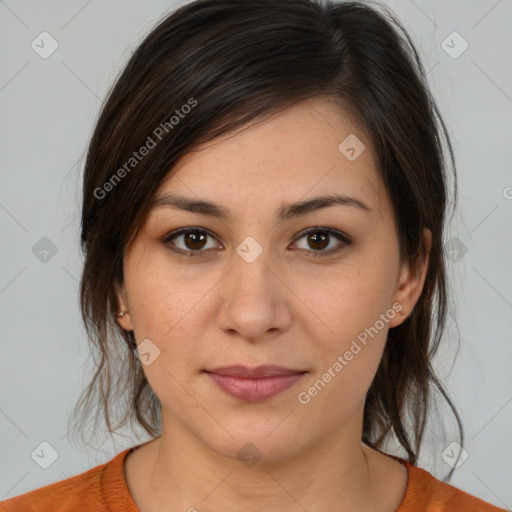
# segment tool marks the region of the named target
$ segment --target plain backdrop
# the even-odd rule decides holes
[[[1,324],[0,397],[0,499],[5,499],[83,471],[105,461],[123,449],[136,443],[129,431],[106,442],[104,451],[72,444],[67,435],[68,415],[92,368],[86,364],[89,349],[79,314],[77,294],[82,262],[79,247],[80,184],[83,158],[96,117],[109,87],[135,47],[161,17],[185,2],[100,0],[0,0],[1,63],[0,68],[0,320]],[[512,336],[512,168],[512,71],[511,0],[404,0],[383,2],[396,12],[416,43],[428,74],[428,79],[454,143],[459,181],[459,206],[447,237],[451,256],[449,270],[453,293],[449,325],[435,367],[460,411],[465,429],[467,458],[456,470],[450,483],[503,508],[512,508]],[[442,454],[455,448],[456,430],[448,428],[443,439],[432,426],[418,464],[442,479],[450,468]],[[36,456],[41,450],[56,460],[45,470]],[[449,414],[438,408],[437,415]]]

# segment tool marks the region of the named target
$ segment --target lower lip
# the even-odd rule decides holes
[[[250,402],[257,402],[266,400],[286,390],[298,382],[305,375],[304,373],[298,374],[285,375],[254,379],[237,377],[208,373],[208,375],[221,389],[231,396]]]

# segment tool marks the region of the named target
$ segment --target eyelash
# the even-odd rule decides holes
[[[342,242],[342,244],[336,248],[327,250],[315,250],[299,249],[313,254],[306,256],[309,257],[326,257],[337,253],[347,246],[351,245],[352,241],[347,236],[336,230],[329,228],[314,227],[301,233],[296,239],[296,241],[312,233],[319,233],[326,234],[335,238]],[[168,246],[170,250],[186,257],[197,257],[209,250],[199,250],[195,251],[182,249],[174,247],[170,247],[168,244],[175,238],[181,235],[192,233],[206,233],[209,237],[216,238],[207,230],[196,227],[188,226],[174,231],[165,236],[162,242]]]

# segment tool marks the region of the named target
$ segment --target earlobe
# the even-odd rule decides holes
[[[119,312],[115,315],[118,323],[123,329],[128,330],[133,330],[132,324],[130,319],[129,312],[125,304],[127,304],[126,292],[124,288],[124,285],[120,286],[117,283],[115,287],[119,306]]]
[[[133,329],[130,317],[129,318],[129,313],[127,309],[123,308],[118,314],[117,312],[117,321],[118,323],[123,329],[128,330],[133,330]]]

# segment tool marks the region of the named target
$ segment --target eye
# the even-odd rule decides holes
[[[329,228],[322,228],[316,227],[301,234],[297,241],[306,237],[306,244],[313,248],[313,252],[306,247],[305,249],[301,248],[299,249],[309,251],[313,257],[332,255],[342,250],[346,246],[350,245],[352,243],[347,236],[336,230]],[[337,239],[340,243],[327,250],[323,250],[329,246],[333,238]]]
[[[191,257],[199,255],[215,247],[215,243],[208,248],[207,241],[208,237],[215,239],[207,230],[191,226],[181,228],[168,234],[163,241],[171,250],[182,255]],[[306,242],[313,250],[306,248],[298,248],[307,252],[314,257],[331,255],[340,251],[346,246],[350,245],[352,242],[347,236],[336,230],[329,228],[323,228],[315,227],[301,234],[296,240],[306,238]],[[326,250],[333,238],[341,242],[334,246]],[[223,248],[222,244],[217,243],[218,247]]]
[[[187,256],[195,256],[193,252],[207,252],[204,250],[200,250],[205,247],[205,242],[208,237],[214,238],[206,230],[192,227],[183,227],[171,233],[164,238],[163,242],[167,244],[171,243],[174,247],[170,247],[171,250]],[[180,248],[173,240],[181,238],[184,246]]]

